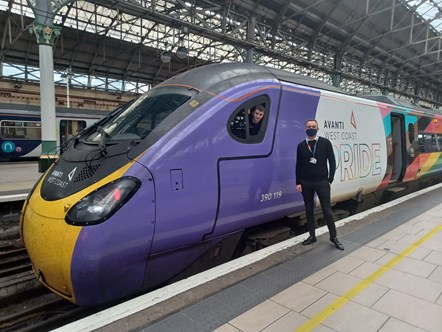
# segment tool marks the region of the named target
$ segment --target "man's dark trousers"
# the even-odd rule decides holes
[[[307,225],[309,232],[310,236],[315,236],[314,204],[314,197],[315,191],[321,203],[322,211],[328,227],[331,240],[337,237],[336,227],[334,221],[333,213],[330,206],[330,185],[327,180],[312,181],[310,180],[301,180],[302,189],[302,193],[306,209]]]

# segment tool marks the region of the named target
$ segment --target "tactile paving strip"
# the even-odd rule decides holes
[[[442,189],[438,189],[409,200],[380,213],[372,215],[366,218],[374,218],[372,223],[340,239],[345,247],[345,251],[331,250],[332,244],[328,243],[317,247],[292,259],[249,278],[183,310],[140,330],[144,332],[175,331],[192,332],[199,331],[212,331],[222,325],[278,293],[356,250],[435,206],[440,203],[440,198],[442,194]]]

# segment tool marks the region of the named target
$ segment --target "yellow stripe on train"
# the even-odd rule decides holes
[[[25,246],[31,259],[34,271],[41,282],[53,291],[70,300],[75,302],[75,296],[72,284],[71,275],[71,265],[76,243],[82,227],[69,225],[65,222],[65,216],[68,210],[73,206],[81,199],[93,191],[106,184],[120,177],[132,166],[133,162],[129,162],[124,166],[96,183],[74,194],[59,200],[51,201],[46,201],[41,197],[40,192],[42,182],[39,183],[36,188],[25,207],[23,218],[23,226],[22,233]]]

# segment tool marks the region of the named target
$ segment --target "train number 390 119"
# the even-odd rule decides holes
[[[261,197],[260,202],[264,202],[269,201],[273,199],[280,199],[282,197],[283,193],[282,191],[277,191],[277,192],[261,194]]]

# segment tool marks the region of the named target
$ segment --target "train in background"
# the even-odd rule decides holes
[[[41,130],[40,107],[31,105],[0,104],[0,161],[7,161],[23,159],[37,159],[41,154]],[[67,108],[56,108],[56,128],[57,146],[61,146],[84,129],[110,113],[106,111]]]
[[[370,100],[347,95],[322,82],[275,69],[246,64],[213,64],[183,73],[160,84],[129,105],[85,130],[68,144],[66,151],[38,182],[24,204],[21,219],[21,233],[38,279],[53,292],[79,305],[96,305],[149,290],[237,257],[251,243],[267,245],[274,240],[292,236],[291,231],[304,215],[303,198],[295,189],[296,145],[305,138],[306,119],[317,119],[320,129],[319,134],[329,138],[334,146],[337,162],[336,176],[331,189],[335,213],[341,215],[355,212],[366,204],[375,205],[392,193],[405,193],[442,180],[442,115],[436,111],[401,105],[392,99]],[[258,105],[265,111],[258,133],[249,131],[250,110]]]

